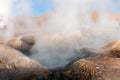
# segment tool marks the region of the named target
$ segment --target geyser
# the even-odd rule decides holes
[[[53,7],[54,7],[52,12],[53,12],[48,21],[45,25],[42,25],[45,27],[42,27],[41,31],[43,31],[47,34],[43,35],[45,34],[40,35],[35,45],[31,51],[32,51],[33,55],[31,55],[31,58],[33,58],[37,60],[41,63],[49,67],[49,68],[53,68],[57,67],[64,66],[70,62],[69,60],[73,58],[73,56],[78,56],[75,52],[76,49],[80,49],[84,47],[91,48],[98,48],[104,45],[110,41],[112,41],[120,38],[119,37],[117,34],[119,33],[118,27],[119,29],[119,26],[117,22],[111,20],[110,17],[110,7],[114,5],[112,0],[105,0],[107,1],[102,0],[98,1],[99,0],[51,0],[53,3]],[[96,22],[92,20],[91,13],[95,11],[98,12],[99,16]],[[86,53],[83,53],[79,54],[80,58],[84,58],[87,54]],[[84,15],[86,16],[82,16],[84,20],[80,20],[81,17],[79,17],[80,15]],[[92,56],[94,55],[91,55],[88,57]]]
[[[25,23],[26,25],[23,27],[31,33],[34,32],[37,40],[35,46],[34,46],[31,51],[33,53],[29,56],[32,58],[39,61],[41,64],[45,65],[49,68],[54,68],[64,66],[70,62],[69,60],[75,56],[79,56],[74,51],[85,47],[88,48],[97,48],[102,46],[109,42],[114,40],[119,39],[120,36],[118,35],[120,31],[119,30],[119,23],[110,19],[110,15],[112,7],[116,5],[115,1],[111,0],[51,0],[53,7],[51,11],[51,14],[47,13],[49,14],[49,18],[44,25],[40,26],[40,27],[34,24],[34,22],[28,18]],[[13,16],[13,14],[18,15],[18,16],[25,15],[29,15],[31,14],[32,6],[31,0],[21,0],[20,2],[17,0],[12,0],[9,4],[9,0],[3,0],[6,2],[4,2],[7,7],[7,9],[5,6],[5,9],[1,9],[0,15],[1,14],[8,14]],[[11,26],[7,28],[7,33],[5,34],[6,38],[9,38],[13,36],[15,27],[11,24],[7,24]],[[16,3],[16,1],[18,6],[17,6],[16,10],[17,14],[15,14],[12,10],[11,4],[12,5]],[[79,54],[80,58],[84,58],[86,54],[87,53],[83,53]],[[94,11],[95,16],[91,16]],[[0,8],[4,7],[4,5],[3,7],[1,3]],[[9,19],[6,23],[10,23]],[[38,1],[39,4],[42,1]],[[116,2],[120,4],[120,1]],[[93,21],[92,18],[96,18]],[[2,10],[6,10],[4,11],[2,13]],[[38,30],[36,32],[36,29],[40,29]]]

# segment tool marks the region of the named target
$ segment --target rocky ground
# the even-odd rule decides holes
[[[71,62],[67,65],[61,68],[53,69],[48,69],[36,61],[30,59],[26,56],[23,54],[28,53],[26,52],[30,50],[30,48],[23,48],[27,45],[28,46],[32,47],[33,44],[31,45],[28,44],[30,43],[34,43],[33,37],[31,38],[25,36],[20,39],[17,40],[19,40],[22,42],[26,43],[26,45],[25,46],[20,44],[16,44],[13,40],[12,42],[11,41],[11,40],[5,43],[0,44],[0,80],[119,80],[120,78],[120,61],[119,56],[120,56],[119,52],[120,48],[119,47],[120,45],[119,40],[117,41],[112,42],[105,46],[99,49],[88,49],[86,48],[82,49],[82,53],[86,54],[90,54],[85,58],[86,59],[81,59],[78,57],[73,60],[71,58]],[[89,55],[93,55],[91,54],[95,54],[95,55],[91,57]],[[76,51],[78,55],[79,55],[79,51]],[[11,43],[12,44],[10,45],[7,43],[11,42]],[[24,49],[26,49],[25,53],[24,51],[23,53]],[[15,46],[11,46],[12,45],[13,45]]]
[[[34,40],[35,35],[27,35],[23,35],[19,37],[19,35],[24,34],[25,32],[24,28],[21,29],[20,27],[16,29],[21,31],[18,34],[18,31],[14,32],[16,33],[12,38],[8,40],[4,40],[4,36],[1,36],[3,34],[0,34],[0,75],[0,80],[120,80],[120,40],[116,41],[110,43],[105,46],[98,49],[93,49],[85,48],[78,50],[80,49],[76,49],[73,51],[75,51],[77,55],[72,57],[69,64],[63,67],[53,69],[49,69],[43,65],[42,65],[36,61],[29,58],[30,52],[31,47],[35,44],[35,38]],[[58,39],[54,39],[56,40],[60,40],[60,42],[64,42],[66,43],[62,38],[57,36]],[[80,59],[82,58],[79,56],[81,53],[85,54],[84,59]],[[22,23],[21,21],[21,25],[24,25],[23,21]],[[4,28],[1,32],[2,33],[4,32]],[[43,33],[41,32],[41,34],[45,34]],[[47,18],[42,18],[45,19]],[[43,21],[42,19],[41,21]],[[17,22],[16,24],[18,24]],[[38,25],[40,25],[39,23]],[[34,34],[34,32],[32,33]],[[77,36],[79,36],[78,34]]]
[[[119,74],[120,70],[120,60],[119,58],[103,57],[92,57],[94,58],[81,59],[77,61],[72,63],[72,64],[66,66],[65,68],[61,69],[53,70],[51,74],[50,75],[50,80],[119,80],[120,78],[120,72]]]

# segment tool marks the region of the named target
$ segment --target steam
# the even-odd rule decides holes
[[[34,53],[31,57],[37,60],[41,63],[45,65],[50,68],[61,67],[59,66],[64,66],[70,62],[69,59],[71,59],[76,56],[79,56],[79,58],[84,58],[84,57],[89,54],[83,53],[76,54],[75,51],[75,50],[83,48],[97,48],[101,47],[107,43],[114,40],[119,39],[120,36],[116,34],[120,33],[119,32],[119,26],[117,22],[111,20],[110,17],[110,8],[113,4],[112,5],[112,0],[69,0],[52,0],[53,2],[54,7],[52,12],[54,13],[50,16],[50,20],[44,25],[44,27],[40,30],[43,31],[47,34],[43,35],[45,34],[40,35],[36,43],[36,44],[31,51]],[[96,22],[94,21],[93,20],[91,16],[93,11],[97,11],[99,16]],[[80,17],[79,16],[84,14],[86,16],[81,16],[85,19],[80,21]],[[92,56],[94,55],[89,55]]]
[[[0,35],[3,39],[4,37],[4,40],[8,40],[14,36],[16,30],[14,29],[17,29],[17,26],[14,25],[14,21],[17,21],[13,19],[17,16],[21,17],[19,16],[26,16],[30,15],[32,10],[31,11],[32,5],[31,1],[30,3],[31,0],[0,0],[0,26],[1,30]],[[28,20],[24,21],[26,22],[26,26],[28,24],[28,22],[27,24]],[[26,29],[31,29],[29,25],[29,28]],[[3,32],[4,30],[4,34]],[[29,21],[30,23],[30,20]]]
[[[12,1],[14,0],[0,0],[0,16],[3,17],[1,16],[5,17],[8,16],[6,17],[10,16],[11,12]]]
[[[42,64],[45,65],[50,68],[54,68],[64,66],[70,62],[69,60],[73,58],[75,56],[79,56],[80,58],[84,58],[86,54],[87,53],[82,53],[76,54],[75,51],[76,50],[83,48],[98,48],[113,40],[119,39],[120,36],[118,35],[120,31],[119,30],[120,28],[119,23],[110,19],[110,15],[111,11],[110,10],[113,5],[114,5],[112,0],[51,0],[51,2],[53,6],[52,11],[51,9],[52,14],[50,14],[49,19],[44,25],[40,26],[39,30],[40,31],[35,34],[37,40],[35,46],[32,48],[30,57],[38,61]],[[4,18],[12,16],[27,16],[31,15],[32,11],[32,7],[33,5],[32,0],[1,0],[0,3],[0,16],[4,17]],[[5,19],[4,22],[6,23],[7,27],[5,37],[7,38],[11,38],[14,34],[16,27],[11,23],[11,19]],[[26,19],[22,18],[26,21],[26,26],[25,24],[24,28],[30,31],[35,32],[38,26],[35,25],[29,18],[25,20]],[[91,16],[94,11],[98,12],[99,17],[97,17],[94,21]],[[16,5],[15,9],[12,5]],[[42,1],[38,1],[39,4]]]
[[[15,11],[12,11],[16,13],[15,14],[17,17],[18,15],[21,16],[30,16],[32,12],[32,8],[33,4],[32,5],[32,0],[14,0],[13,5],[14,3],[14,7],[13,10]]]
[[[0,0],[0,26],[2,30],[2,28],[6,28],[6,33],[0,32],[0,36],[2,36],[2,37],[7,38],[7,39],[10,38],[10,36],[12,36],[13,33],[13,27],[12,26],[6,27],[9,21],[8,21],[8,19],[11,15],[12,14],[12,10],[11,11],[12,3],[14,0]],[[10,32],[8,33],[8,32]],[[10,33],[10,34],[9,34]]]

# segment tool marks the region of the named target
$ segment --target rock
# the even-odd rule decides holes
[[[28,55],[29,51],[33,45],[34,45],[35,41],[33,36],[24,36],[20,37],[17,37],[13,38],[7,42],[6,41],[6,45],[7,45],[20,51]]]
[[[78,49],[74,51],[75,55],[67,60],[71,61],[70,62],[69,64],[70,64],[80,59],[92,57],[105,55],[104,54],[104,51],[102,50],[97,49],[85,48],[81,48],[83,49]]]
[[[35,40],[34,36],[30,35],[31,36],[24,36],[20,39],[29,45],[33,46],[35,44]]]
[[[50,75],[49,73],[49,80],[120,80],[120,60],[119,58],[105,57],[95,57],[93,58],[81,59],[61,69],[51,70],[52,71]]]
[[[47,77],[48,70],[42,65],[31,59],[30,59],[24,55],[20,52],[8,46],[4,45],[0,45],[0,80],[45,80]]]
[[[77,60],[81,58],[81,53],[82,54],[84,54],[84,56],[82,56],[82,58],[85,58],[97,56],[102,56],[115,57],[120,58],[120,40],[116,41],[115,41],[108,44],[103,47],[102,47],[98,49],[82,48],[84,49],[75,50],[76,56],[72,59],[75,59],[72,61]]]
[[[120,40],[119,40],[112,42],[105,46],[100,49],[103,50],[106,56],[112,57],[116,57],[120,58]]]

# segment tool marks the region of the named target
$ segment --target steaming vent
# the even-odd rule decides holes
[[[38,61],[49,68],[54,68],[62,66],[64,66],[69,63],[71,59],[75,56],[79,56],[79,58],[91,57],[95,55],[91,55],[86,52],[80,50],[83,48],[92,48],[94,49],[102,47],[102,46],[111,41],[112,41],[116,40],[120,38],[120,35],[118,35],[120,32],[120,26],[119,24],[120,18],[119,16],[115,17],[111,14],[110,9],[114,7],[111,5],[115,5],[112,0],[60,0],[51,0],[53,6],[52,7],[51,13],[46,14],[44,18],[44,16],[40,17],[25,17],[20,15],[29,15],[31,14],[33,10],[31,8],[32,6],[30,1],[33,1],[31,0],[21,0],[18,4],[16,8],[18,8],[18,10],[14,12],[12,8],[15,0],[4,0],[4,4],[5,5],[0,5],[1,12],[0,10],[0,16],[2,16],[6,18],[4,19],[8,18],[7,22],[3,21],[5,20],[0,20],[0,41],[1,39],[9,42],[5,43],[14,48],[23,52],[30,51],[30,53],[29,57],[34,59]],[[23,38],[22,36],[23,36],[29,33],[34,34],[35,40],[31,37]],[[21,36],[16,38],[12,38],[16,35],[18,35],[21,34],[23,35]],[[1,1],[0,4],[2,4],[3,1]],[[6,24],[9,25],[6,28]],[[20,17],[15,17],[16,15]],[[9,18],[13,17],[10,20]],[[119,0],[117,0],[119,4]],[[76,53],[81,52],[78,54]]]

